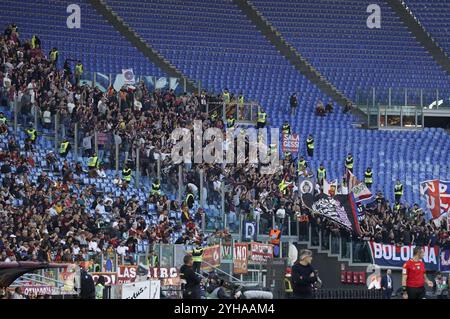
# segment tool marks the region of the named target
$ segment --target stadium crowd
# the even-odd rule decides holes
[[[0,72],[1,101],[12,109],[14,100],[19,101],[19,116],[22,130],[26,130],[28,137],[23,148],[13,132],[10,120],[0,113],[0,133],[8,138],[7,149],[0,150],[1,179],[0,198],[0,261],[31,260],[65,262],[87,260],[92,253],[117,254],[129,258],[143,246],[157,243],[206,244],[230,237],[229,229],[218,229],[210,235],[203,234],[201,227],[203,218],[209,218],[203,209],[194,204],[198,198],[200,169],[204,171],[207,203],[219,203],[221,184],[226,185],[225,208],[230,231],[237,231],[240,216],[260,222],[263,230],[270,230],[273,217],[281,227],[290,215],[292,220],[302,218],[318,225],[326,232],[340,233],[350,238],[355,236],[337,224],[310,212],[296,192],[295,182],[299,173],[297,159],[290,155],[286,155],[272,174],[261,174],[259,169],[262,164],[248,165],[196,164],[184,165],[183,184],[187,186],[184,201],[171,200],[161,190],[161,183],[156,179],[158,158],[168,183],[168,194],[176,194],[178,167],[170,162],[171,147],[170,134],[177,127],[192,129],[194,120],[202,120],[203,128],[216,127],[229,134],[235,123],[231,118],[225,124],[216,112],[207,113],[205,107],[209,103],[241,103],[244,96],[234,97],[226,90],[218,96],[204,92],[176,96],[173,90],[159,90],[149,91],[143,82],[131,87],[124,87],[117,92],[112,86],[105,91],[81,83],[83,68],[80,60],[72,73],[69,61],[65,61],[63,69],[57,69],[58,55],[56,47],[46,57],[36,36],[30,41],[20,41],[16,26],[10,25],[0,39],[0,53],[3,63]],[[435,244],[448,247],[450,243],[445,221],[438,228],[433,222],[427,222],[418,207],[392,206],[379,193],[376,202],[361,208],[361,239],[400,244]],[[50,128],[53,116],[57,113],[65,136],[74,136],[74,124],[78,123],[79,140],[94,136],[94,130],[107,136],[98,155],[92,147],[86,147],[83,156],[90,157],[88,168],[81,162],[73,162],[65,158],[72,149],[64,147],[60,154],[48,153],[46,159],[47,166],[42,169],[36,183],[30,179],[30,169],[40,167],[36,161],[36,140],[42,138],[29,124],[37,111],[43,128]],[[136,194],[130,198],[100,189],[94,184],[84,182],[86,177],[105,178],[105,170],[114,170],[114,142],[120,142],[121,150],[125,155],[122,175],[115,178],[115,189],[125,191],[131,182],[130,170],[135,170],[136,150],[139,150],[141,177],[152,181],[152,190],[144,203],[140,203]],[[63,165],[58,164],[57,156],[63,156]],[[48,171],[55,172],[54,177],[49,176]],[[313,174],[309,167],[306,174]]]

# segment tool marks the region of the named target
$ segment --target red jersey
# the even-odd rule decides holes
[[[409,259],[403,266],[403,274],[407,274],[407,279],[406,286],[409,287],[414,288],[423,287],[425,283],[424,277],[425,273],[425,266],[423,261],[417,261],[417,262],[412,259]]]

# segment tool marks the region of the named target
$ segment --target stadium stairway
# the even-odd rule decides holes
[[[430,53],[435,60],[447,73],[450,77],[450,57],[446,53],[432,37],[430,33],[428,33],[420,22],[417,17],[415,17],[410,9],[408,9],[404,1],[396,0],[386,0],[386,1],[401,20],[408,28],[415,37],[420,44]]]
[[[339,244],[336,243],[332,248],[333,243],[331,235],[327,236],[323,235],[321,230],[317,231],[317,236],[312,236],[312,228],[310,225],[309,230],[309,236],[306,238],[299,238],[295,241],[292,242],[296,247],[299,252],[302,249],[310,249],[313,253],[313,262],[314,268],[318,270],[320,279],[329,287],[340,287],[343,285],[341,282],[341,272],[342,270],[354,272],[366,272],[368,268],[373,263],[367,262],[358,262],[355,255],[355,243],[349,240],[345,241],[345,248],[343,245],[343,241],[339,236]],[[345,288],[367,289],[365,285],[359,285],[345,284]],[[326,239],[327,243],[323,243]]]
[[[278,50],[290,63],[294,65],[296,69],[325,93],[341,105],[344,106],[349,100],[307,61],[300,54],[294,47],[287,42],[276,28],[270,24],[266,18],[249,2],[245,0],[232,0],[247,16],[260,31]]]
[[[112,11],[111,7],[107,6],[105,2],[101,0],[88,0],[97,11],[100,14],[110,23],[135,47],[140,51],[156,65],[168,75],[177,78],[182,78],[186,79],[186,88],[190,91],[195,91],[197,90],[196,86],[192,80],[187,79],[187,77],[156,50],[147,43],[120,17],[116,13]]]

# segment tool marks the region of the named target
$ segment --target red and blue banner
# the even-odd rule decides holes
[[[425,197],[427,207],[429,210],[433,219],[439,218],[442,215],[449,212],[450,204],[450,181],[441,181],[436,179],[434,180],[425,181],[420,183],[420,193]]]
[[[445,272],[450,272],[450,249],[442,249],[440,253],[440,271]]]
[[[414,245],[409,245],[401,246],[378,243],[372,241],[369,243],[374,264],[381,267],[398,268],[402,268],[404,263],[413,257],[413,251],[415,247]],[[440,262],[439,247],[435,246],[433,247],[423,246],[424,254],[423,262],[424,262],[426,271],[438,271]]]

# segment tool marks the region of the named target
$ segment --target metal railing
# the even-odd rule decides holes
[[[382,299],[382,290],[354,289],[317,289],[319,290],[313,291],[313,295],[312,299]]]

